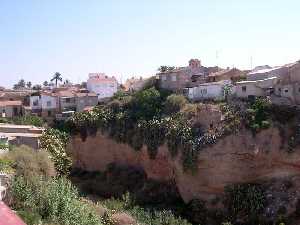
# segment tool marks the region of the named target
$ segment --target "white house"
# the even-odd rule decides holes
[[[111,97],[116,93],[118,88],[118,84],[116,79],[113,75],[113,77],[109,77],[103,73],[90,73],[87,82],[87,89],[91,92],[93,92],[97,94],[99,100],[106,98],[110,98]]]
[[[46,92],[39,92],[32,94],[30,97],[30,106],[32,113],[34,113],[40,116],[45,117],[50,117],[54,116],[57,110],[58,106],[58,98],[54,94]]]
[[[237,82],[236,85],[236,96],[240,98],[247,98],[250,96],[254,96],[258,97],[265,96],[271,94],[274,90],[274,86],[275,86],[278,79],[277,77],[271,77],[269,78],[268,78],[260,80],[253,80]]]
[[[225,97],[225,87],[228,87],[232,93],[233,89],[231,83],[231,81],[227,80],[221,80],[223,81],[200,84],[196,87],[186,89],[188,90],[188,98],[191,100],[197,101],[198,100],[207,100],[212,99],[210,100],[219,99],[224,99]]]

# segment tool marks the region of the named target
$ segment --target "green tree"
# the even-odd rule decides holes
[[[62,75],[58,72],[56,72],[53,76],[51,80],[51,81],[55,81],[55,84],[57,88],[58,81],[62,82]]]
[[[35,90],[41,90],[42,89],[41,85],[37,84],[33,86],[32,89]]]
[[[20,79],[18,83],[14,85],[13,89],[17,90],[16,89],[24,88],[26,85],[26,84],[24,79]]]
[[[48,81],[44,81],[43,84],[44,87],[50,86],[49,85]]]
[[[161,109],[162,101],[161,96],[159,91],[152,87],[143,91],[137,92],[134,96],[134,98],[132,102],[133,104],[133,112],[138,119],[142,119],[149,120],[153,118],[155,116],[159,116]]]

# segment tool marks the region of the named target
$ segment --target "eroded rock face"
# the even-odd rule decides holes
[[[289,153],[285,150],[281,149],[282,143],[280,133],[277,128],[270,128],[259,133],[254,137],[248,130],[242,130],[236,135],[231,135],[219,140],[216,144],[204,149],[199,153],[198,170],[197,174],[190,174],[183,171],[180,155],[173,160],[170,155],[166,146],[160,147],[157,156],[155,160],[151,160],[148,155],[146,147],[143,147],[141,151],[136,151],[126,144],[119,144],[99,133],[94,137],[88,137],[84,143],[79,136],[73,137],[68,148],[74,161],[74,166],[89,171],[104,171],[110,163],[114,163],[124,165],[137,166],[143,168],[148,178],[160,181],[165,181],[174,180],[177,187],[185,203],[198,198],[208,200],[212,200],[217,195],[222,194],[226,185],[235,183],[254,182],[279,178],[296,177],[300,175],[300,150],[296,148],[294,153]]]

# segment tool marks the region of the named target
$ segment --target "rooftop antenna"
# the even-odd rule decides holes
[[[219,55],[219,51],[217,50],[216,50],[216,64],[218,68],[219,64],[218,66],[219,62],[218,64]]]
[[[253,57],[251,55],[250,60],[250,68],[252,71],[253,67]]]

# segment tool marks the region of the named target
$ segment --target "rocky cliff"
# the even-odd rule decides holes
[[[275,127],[262,131],[254,136],[248,130],[242,130],[237,134],[224,137],[215,144],[202,150],[199,154],[198,166],[198,170],[195,174],[185,173],[183,170],[180,155],[173,160],[166,146],[160,146],[156,159],[152,160],[149,157],[145,146],[141,151],[136,151],[126,144],[120,144],[98,132],[96,136],[87,138],[84,143],[79,136],[73,136],[68,147],[69,152],[73,158],[74,166],[89,171],[104,171],[109,164],[114,163],[122,165],[138,166],[143,168],[149,178],[161,181],[167,181],[172,180],[176,185],[181,196],[185,202],[198,198],[207,200],[212,199],[217,195],[222,194],[225,186],[229,184],[249,182],[257,182],[279,178],[294,177],[300,175],[300,155],[297,149],[292,153],[288,153],[282,146],[282,139],[279,130]]]

